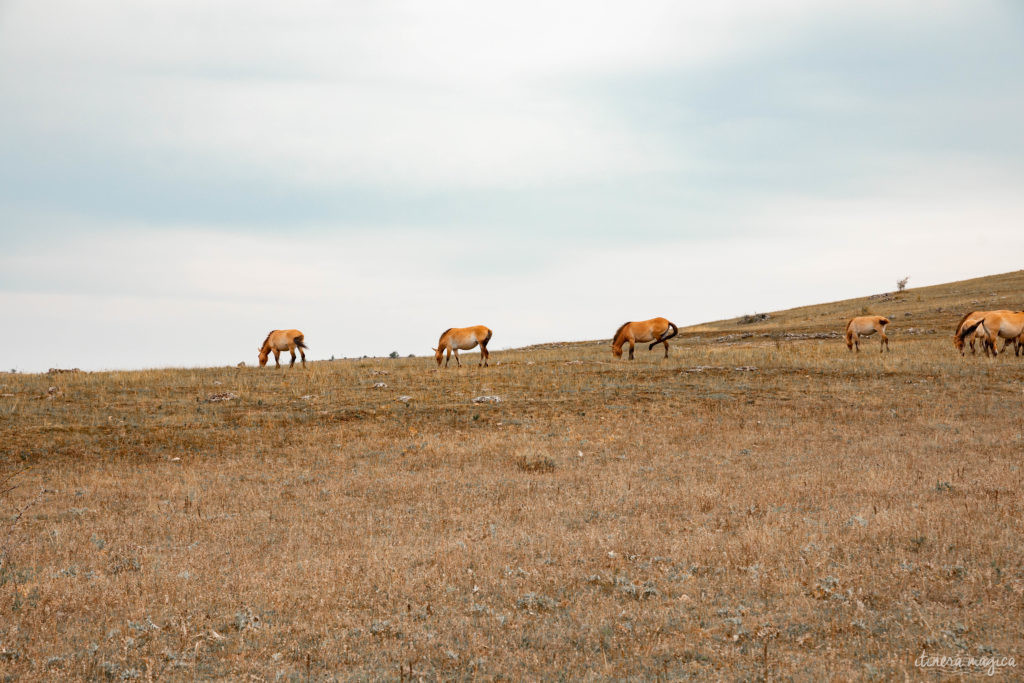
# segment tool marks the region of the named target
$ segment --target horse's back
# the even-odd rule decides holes
[[[984,316],[983,324],[992,334],[1006,338],[1012,338],[1020,336],[1024,331],[1024,312],[1015,312],[1007,310],[999,310],[990,312]]]
[[[287,330],[278,330],[272,331],[268,337],[268,341],[271,345],[279,350],[287,350],[290,345],[295,341],[303,341],[304,335],[300,330],[294,329]]]
[[[482,342],[486,343],[490,339],[492,332],[489,328],[483,325],[461,328],[451,328],[442,334],[442,340],[446,340],[452,347],[461,350],[469,350],[475,348],[477,344]]]
[[[847,332],[853,332],[859,335],[868,336],[885,327],[890,322],[889,319],[883,316],[858,316],[853,318],[847,323]]]
[[[646,320],[627,323],[625,326],[636,342],[644,343],[656,340],[668,330],[671,323],[665,318],[659,317]]]

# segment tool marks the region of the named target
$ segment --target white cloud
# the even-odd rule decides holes
[[[285,186],[351,183],[429,188],[542,184],[663,171],[686,162],[671,157],[657,141],[564,88],[574,79],[697,66],[756,52],[804,26],[818,5],[806,0],[701,4],[661,1],[634,5],[526,2],[504,7],[457,2],[328,3],[175,2],[149,3],[110,0],[102,3],[10,2],[0,29],[0,95],[6,103],[0,121],[37,137],[39,146],[72,149],[84,145],[146,165],[146,157],[178,158],[179,171],[272,177]],[[862,2],[840,11],[866,13]]]

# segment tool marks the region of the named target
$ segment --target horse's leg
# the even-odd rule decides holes
[[[664,358],[668,358],[668,351],[669,347],[667,341],[668,340],[666,340],[662,342],[664,346]]]
[[[457,366],[461,368],[461,364],[458,353],[459,349],[457,347],[453,349],[453,351],[454,355],[457,362]]]
[[[630,337],[629,342],[629,359],[632,360],[634,359],[635,339]]]
[[[279,363],[280,352],[276,347],[273,351],[276,367],[278,370],[280,367],[280,361]]]
[[[306,360],[304,350],[303,348],[299,347],[299,352],[301,356],[301,361],[304,369],[306,364]]]
[[[883,332],[880,340],[880,354],[883,349],[888,352],[889,348],[889,340],[887,336]]]
[[[289,348],[290,355],[291,357],[290,364],[289,368],[293,367],[296,359],[296,355],[294,346],[293,346]]]
[[[447,368],[449,364],[449,363],[452,353],[451,347],[450,346],[445,349],[446,354],[445,357],[445,367]]]
[[[488,365],[489,354],[486,347],[486,343],[482,343],[480,344],[482,360],[482,365],[486,368]]]

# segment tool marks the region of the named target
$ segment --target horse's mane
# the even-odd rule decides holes
[[[261,346],[264,347],[266,346],[268,342],[270,337],[276,330],[271,330],[268,334]]]
[[[956,327],[955,332],[957,334],[959,333],[964,323],[971,315],[975,313],[975,311],[971,311],[965,314]]]
[[[445,336],[455,328],[448,328],[448,329],[444,331],[441,335],[440,339],[444,339]]]
[[[630,321],[627,321],[620,326],[613,335],[612,341],[613,345],[617,339],[622,331],[626,326],[630,324]]]

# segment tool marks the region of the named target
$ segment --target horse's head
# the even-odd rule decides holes
[[[613,357],[621,359],[623,351],[623,347],[627,340],[627,334],[625,331],[627,327],[631,324],[627,322],[621,325],[616,331],[612,337],[612,342],[611,344]]]
[[[442,357],[442,350],[439,348],[431,348],[435,353],[435,359],[439,367],[441,365]]]
[[[258,349],[258,354],[259,366],[263,367],[267,364],[269,355],[267,351],[265,351],[262,347]]]

